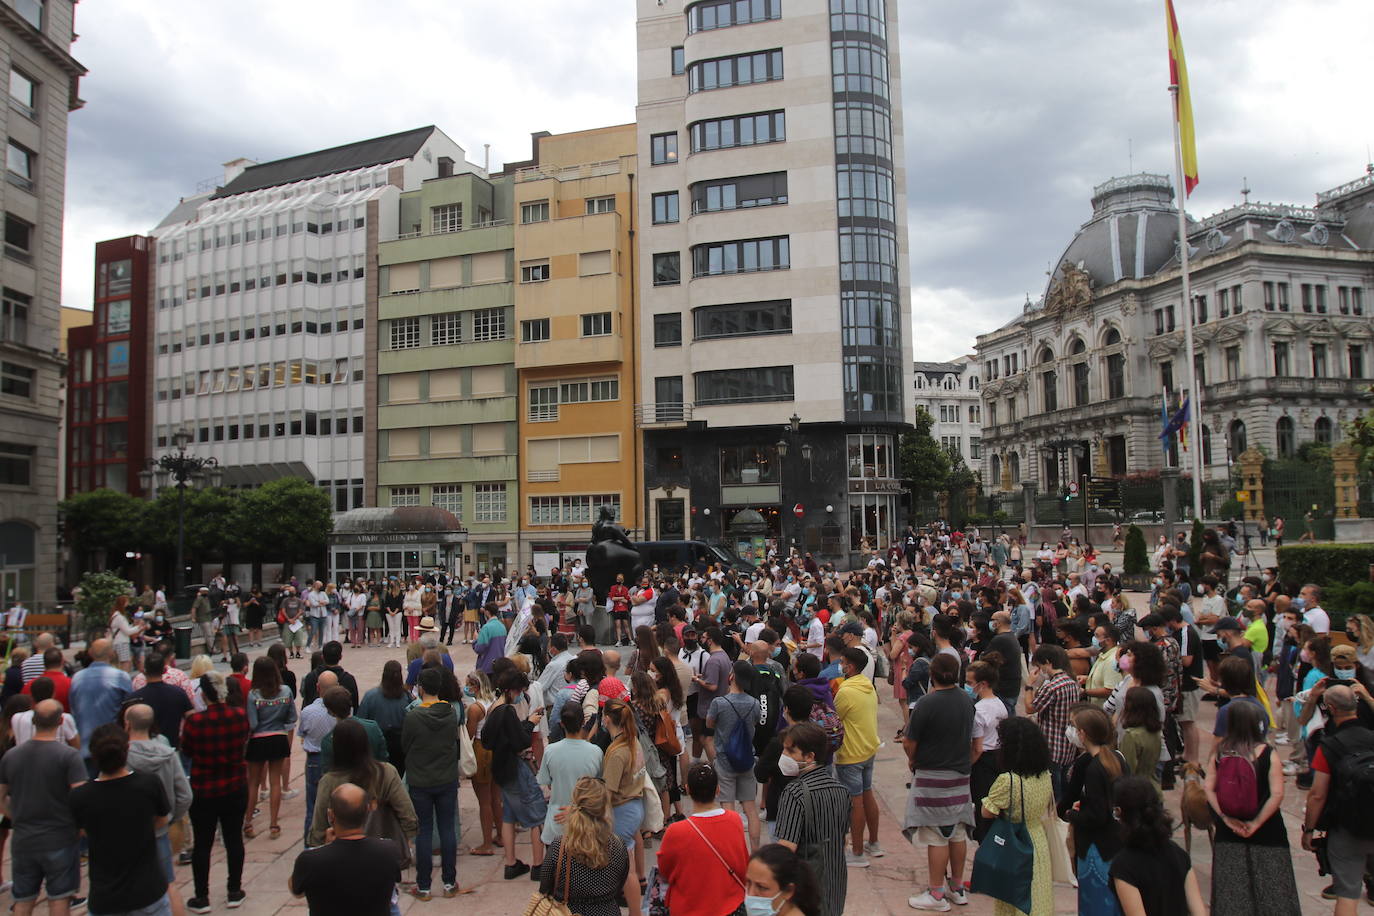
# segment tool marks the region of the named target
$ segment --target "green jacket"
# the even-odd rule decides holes
[[[198,595],[191,608],[191,614],[192,618],[195,623],[205,623],[210,622],[213,616],[213,613],[208,596],[203,595]]]
[[[407,784],[413,787],[435,787],[459,780],[459,755],[458,732],[461,718],[449,702],[438,701],[427,706],[417,705],[407,712],[402,728],[402,746],[405,756]]]
[[[363,726],[367,734],[373,758],[379,762],[389,762],[389,754],[387,744],[381,728],[375,721],[355,716],[349,717]],[[320,760],[323,772],[329,772],[332,768],[332,755],[333,733],[332,731],[321,740],[321,755]]]

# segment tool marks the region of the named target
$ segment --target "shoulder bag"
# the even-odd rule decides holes
[[[537,891],[532,894],[521,916],[575,916],[568,903],[570,887],[571,865],[566,849],[560,844],[560,853],[555,866],[553,888],[557,889],[559,872],[563,871],[563,899],[560,901],[551,894],[547,894]]]
[[[1021,779],[1021,823],[1012,821],[1005,810],[992,822],[984,839],[975,853],[970,889],[975,893],[988,895],[1009,905],[1024,914],[1032,911],[1032,889],[1035,865],[1033,844],[1025,822],[1024,795],[1026,782]],[[1010,788],[1015,789],[1014,776],[1013,781]]]

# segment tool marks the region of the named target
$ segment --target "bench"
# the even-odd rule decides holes
[[[25,618],[25,623],[18,631],[24,634],[31,640],[41,633],[46,632],[54,633],[62,646],[70,644],[71,628],[71,616],[66,613],[38,613],[30,612]]]

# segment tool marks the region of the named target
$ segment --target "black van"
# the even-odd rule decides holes
[[[741,558],[728,547],[695,540],[643,541],[635,545],[644,560],[645,568],[652,568],[656,563],[661,571],[676,571],[684,567],[700,570],[708,569],[718,563],[725,568],[741,572],[754,572],[754,565]]]

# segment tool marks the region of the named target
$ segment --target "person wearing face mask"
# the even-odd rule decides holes
[[[823,729],[811,722],[801,722],[789,728],[782,737],[782,753],[777,762],[779,773],[791,779],[778,800],[774,834],[778,844],[797,854],[822,887],[815,916],[842,916],[847,890],[847,870],[843,853],[845,834],[850,827],[850,803],[847,791],[821,762],[828,750],[827,737]]]
[[[1049,645],[1038,648],[1032,658],[1032,679],[1025,689],[1028,694],[1026,707],[1028,715],[1034,716],[1044,731],[1051,755],[1050,774],[1055,797],[1061,797],[1063,776],[1074,756],[1074,749],[1065,736],[1071,708],[1083,700],[1083,692],[1077,681],[1068,674],[1069,660],[1066,651],[1058,646]]]
[[[756,851],[749,863],[745,888],[744,910],[745,916],[820,916],[823,912],[818,880],[806,863],[794,852],[778,844],[772,844]]]
[[[968,667],[966,691],[975,698],[971,756],[970,791],[973,798],[985,798],[1001,771],[997,752],[1000,746],[998,725],[1011,713],[996,692],[1001,669],[1008,666],[999,652],[990,651]],[[975,808],[975,822],[973,837],[979,844],[983,841],[991,822],[981,816],[981,810]],[[1019,660],[1011,662],[1019,667]]]
[[[1114,729],[1108,716],[1096,707],[1080,707],[1073,712],[1066,733],[1069,743],[1079,750],[1070,770],[1057,810],[1059,816],[1073,826],[1073,850],[1078,880],[1078,913],[1084,916],[1120,916],[1121,910],[1110,888],[1108,864],[1120,847],[1117,824],[1112,815],[1114,783],[1126,772],[1124,758],[1114,747]]]

